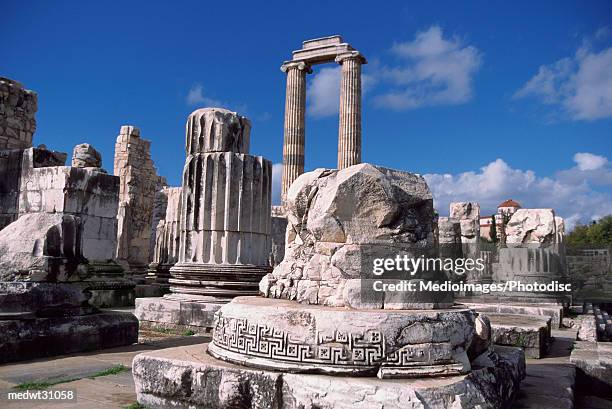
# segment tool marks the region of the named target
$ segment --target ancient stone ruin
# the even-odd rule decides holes
[[[339,131],[338,140],[338,170],[361,162],[361,95],[362,91],[361,80],[361,65],[367,62],[361,53],[353,48],[350,44],[343,42],[342,38],[338,35],[305,41],[302,48],[293,52],[293,58],[282,65],[281,70],[287,74],[286,98],[284,127],[283,168],[281,195],[283,202],[290,187],[294,180],[304,172],[306,92],[306,73],[312,73],[312,66],[325,63],[336,62],[342,66],[340,90]]]
[[[165,183],[164,179],[157,176],[154,164],[150,157],[150,141],[141,138],[139,129],[133,126],[122,126],[115,145],[114,174],[120,178],[119,208],[118,217],[119,222],[117,236],[118,243],[117,252],[117,260],[138,284],[143,284],[149,262],[150,240],[154,201],[155,194]]]
[[[249,155],[250,120],[224,109],[211,108],[195,110],[187,119],[186,132],[186,159],[183,174],[182,188],[173,192],[172,204],[169,196],[165,222],[159,231],[160,257],[167,257],[170,274],[170,293],[162,298],[143,298],[137,300],[136,314],[143,324],[150,325],[195,327],[200,330],[212,327],[213,313],[236,295],[257,295],[259,280],[270,271],[269,260],[271,248],[270,228],[271,190],[271,163],[262,157]]]
[[[288,223],[285,259],[259,283],[263,297],[238,297],[217,311],[212,340],[209,344],[170,349],[137,355],[133,368],[139,402],[152,407],[187,406],[263,408],[316,407],[352,408],[356,399],[365,407],[398,407],[398,399],[404,405],[433,408],[490,407],[491,400],[501,407],[511,402],[524,375],[524,356],[520,349],[491,346],[488,321],[466,308],[452,308],[452,293],[442,301],[431,294],[422,294],[415,299],[400,299],[386,291],[377,300],[365,300],[359,285],[368,285],[367,270],[372,256],[406,243],[419,247],[433,244],[433,210],[431,194],[423,178],[414,174],[362,164],[339,170],[320,169],[301,175],[289,189],[286,203]]]
[[[67,155],[42,148],[30,148],[31,136],[24,138],[10,134],[6,146],[21,148],[0,150],[0,190],[2,194],[2,228],[0,235],[0,362],[30,359],[44,356],[130,344],[137,340],[138,323],[133,315],[111,312],[99,312],[94,306],[92,294],[96,288],[106,288],[121,280],[121,270],[115,263],[119,178],[106,174],[96,166],[78,167],[64,166]],[[31,101],[37,99],[28,91]]]
[[[15,149],[25,149],[32,146],[33,135],[36,129],[36,120],[35,115],[38,108],[37,102],[38,98],[36,93],[30,90],[25,89],[21,83],[0,76],[0,151]]]

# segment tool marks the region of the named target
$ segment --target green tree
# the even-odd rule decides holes
[[[495,215],[492,215],[491,218],[491,227],[489,233],[490,241],[494,243],[497,243],[498,241],[497,233],[496,220]]]
[[[578,225],[566,236],[566,241],[569,245],[576,246],[594,246],[607,247],[612,246],[612,215],[608,215],[597,221],[589,225]]]

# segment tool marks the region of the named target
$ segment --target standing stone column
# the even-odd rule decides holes
[[[335,61],[342,65],[342,71],[340,91],[339,129],[338,152],[338,169],[340,170],[353,165],[361,163],[361,141],[362,137],[361,120],[361,95],[362,91],[361,82],[361,65],[367,62],[359,52],[354,51],[349,53],[339,55]]]
[[[290,186],[295,179],[304,172],[305,121],[306,99],[306,74],[312,72],[311,68],[303,62],[290,62],[282,65],[281,70],[287,74],[286,98],[284,128],[283,161],[283,170],[281,190],[281,197],[283,204]]]
[[[248,119],[224,109],[212,108],[195,110],[187,120],[187,156],[183,172],[182,195],[182,205],[180,217],[180,243],[178,261],[171,269],[171,291],[175,293],[205,296],[209,299],[227,301],[237,295],[257,295],[259,280],[271,270],[268,259],[270,254],[271,162],[260,156],[249,156],[250,123]]]

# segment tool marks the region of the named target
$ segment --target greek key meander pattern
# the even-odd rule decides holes
[[[392,367],[413,367],[419,365],[426,364],[427,358],[422,350],[410,348],[406,348],[390,353],[387,357],[384,336],[380,331],[368,331],[359,334],[336,331],[332,334],[317,333],[317,345],[309,345],[292,338],[290,334],[267,325],[250,323],[245,319],[230,319],[218,317],[213,334],[213,344],[222,349],[244,355],[296,363],[367,367],[383,364]]]

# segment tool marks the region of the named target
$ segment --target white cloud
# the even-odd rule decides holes
[[[336,67],[326,67],[322,69],[310,79],[307,91],[308,109],[309,113],[316,117],[324,117],[338,114],[339,108],[340,69],[340,65]]]
[[[283,168],[283,163],[274,163],[272,169],[272,205],[281,205],[281,187]]]
[[[205,96],[203,92],[203,88],[201,84],[195,84],[189,91],[187,95],[186,100],[187,105],[191,106],[196,105],[202,105],[208,107],[224,107],[225,105],[222,101],[210,98]]]
[[[382,67],[380,74],[381,78],[388,81],[392,84],[392,89],[385,93],[376,97],[374,102],[379,106],[399,110],[412,109],[424,106],[447,105],[455,105],[464,103],[470,100],[473,94],[473,77],[481,65],[482,55],[478,49],[472,46],[464,44],[462,40],[456,37],[450,38],[444,38],[442,30],[439,26],[432,26],[428,30],[417,33],[415,39],[411,41],[394,44],[391,50],[394,55],[402,60],[402,64],[394,67]]]
[[[339,97],[339,93],[341,77],[341,65],[334,67],[324,67],[317,73],[313,77],[308,79],[307,99],[308,101],[308,112],[315,117],[319,118],[338,115],[340,102]],[[362,92],[364,96],[373,86],[376,81],[376,77],[362,72]]]
[[[566,218],[570,229],[577,222],[586,223],[612,213],[612,197],[608,191],[594,190],[593,175],[576,167],[558,172],[554,177],[539,177],[531,170],[512,169],[503,159],[497,159],[475,172],[471,171],[457,174],[428,174],[424,175],[432,191],[436,207],[441,214],[447,214],[450,201],[476,201],[480,203],[482,215],[493,214],[498,204],[509,198],[516,200],[527,208],[553,208],[559,216]],[[599,176],[609,181],[612,187],[612,168],[602,167],[597,169]]]
[[[572,120],[595,120],[612,116],[612,61],[612,46],[599,52],[594,50],[589,42],[585,41],[583,45],[577,50],[574,56],[561,59],[554,63],[541,66],[536,74],[520,89],[514,94],[513,99],[533,97],[545,104],[558,108],[561,114],[568,114]],[[595,37],[600,40],[607,37],[608,28],[602,28],[596,33]]]
[[[574,156],[574,160],[577,164],[578,169],[583,171],[594,170],[598,169],[604,166],[608,161],[606,157],[601,156],[590,153],[576,153]]]

